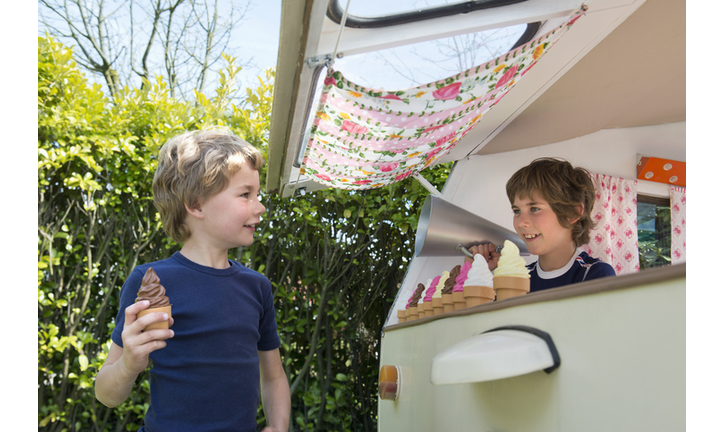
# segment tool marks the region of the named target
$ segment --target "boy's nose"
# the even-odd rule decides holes
[[[260,201],[256,202],[258,203],[257,213],[261,215],[262,214],[266,212],[266,208]]]
[[[516,225],[522,227],[526,227],[530,225],[530,221],[528,217],[523,214],[519,215],[516,221]]]

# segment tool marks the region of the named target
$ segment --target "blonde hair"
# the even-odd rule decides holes
[[[259,170],[264,164],[264,160],[260,152],[250,144],[233,134],[226,128],[217,127],[208,129],[185,132],[171,139],[162,146],[159,152],[158,168],[155,173],[152,186],[155,205],[159,212],[164,229],[176,242],[183,243],[191,234],[185,222],[187,211],[185,206],[192,208],[202,204],[208,198],[224,190],[228,185],[230,180],[246,162],[255,170]]]
[[[572,239],[577,247],[586,244],[590,241],[590,231],[595,225],[591,217],[591,213],[595,202],[595,189],[589,173],[586,169],[579,167],[574,168],[568,161],[552,158],[539,158],[517,171],[508,181],[506,185],[506,192],[512,205],[515,198],[532,197],[532,193],[537,193],[550,204],[551,208],[557,216],[559,224],[565,228],[571,230]],[[577,219],[574,223],[570,224],[569,219]],[[579,213],[581,204],[583,208],[583,214]]]

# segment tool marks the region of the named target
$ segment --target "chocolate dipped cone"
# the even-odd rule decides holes
[[[470,307],[475,306],[493,301],[495,298],[495,291],[492,287],[484,286],[477,286],[464,286],[463,293],[464,299],[465,297],[466,307]]]

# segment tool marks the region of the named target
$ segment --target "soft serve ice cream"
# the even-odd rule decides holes
[[[482,255],[476,254],[473,262],[467,274],[467,278],[463,284],[463,296],[465,299],[466,307],[476,306],[480,304],[486,303],[494,300],[495,296],[495,292],[493,288],[493,273],[489,270],[488,263]]]
[[[482,286],[493,287],[493,273],[489,270],[487,262],[481,254],[476,254],[470,269],[467,274],[467,279],[463,282],[463,287],[468,286]]]
[[[530,275],[524,259],[520,255],[519,248],[512,242],[507,239],[501,252],[501,256],[498,262],[498,266],[494,272],[494,286],[498,300],[503,300],[507,298],[526,294],[530,289]]]
[[[525,260],[520,255],[519,249],[513,242],[506,240],[502,249],[500,258],[498,262],[498,266],[494,272],[494,276],[508,276],[529,279],[530,277]]]
[[[171,306],[169,298],[166,295],[166,290],[160,282],[160,279],[153,269],[149,267],[142,280],[141,286],[137,293],[137,297],[135,303],[147,299],[150,303],[150,307],[138,313],[138,318],[150,313],[157,312],[163,312],[168,314],[169,318],[171,317]],[[168,329],[168,321],[161,321],[148,326],[143,330],[162,329]]]

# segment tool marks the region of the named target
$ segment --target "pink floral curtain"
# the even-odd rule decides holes
[[[628,179],[613,177],[601,174],[590,174],[596,189],[596,201],[593,208],[592,217],[597,226],[591,232],[591,239],[590,243],[581,247],[588,254],[612,265],[617,275],[635,272],[639,270],[638,238],[637,227],[637,181]]]
[[[683,187],[671,186],[669,190],[671,211],[671,252],[672,264],[678,264],[686,261],[686,189]]]
[[[398,181],[420,172],[451,150],[480,120],[537,62],[555,43],[586,11],[585,4],[558,28],[494,60],[443,80],[406,90],[390,91],[369,89],[350,82],[338,71],[330,69],[326,78],[304,157],[302,171],[307,176],[324,185],[346,189],[367,189],[381,187]]]

